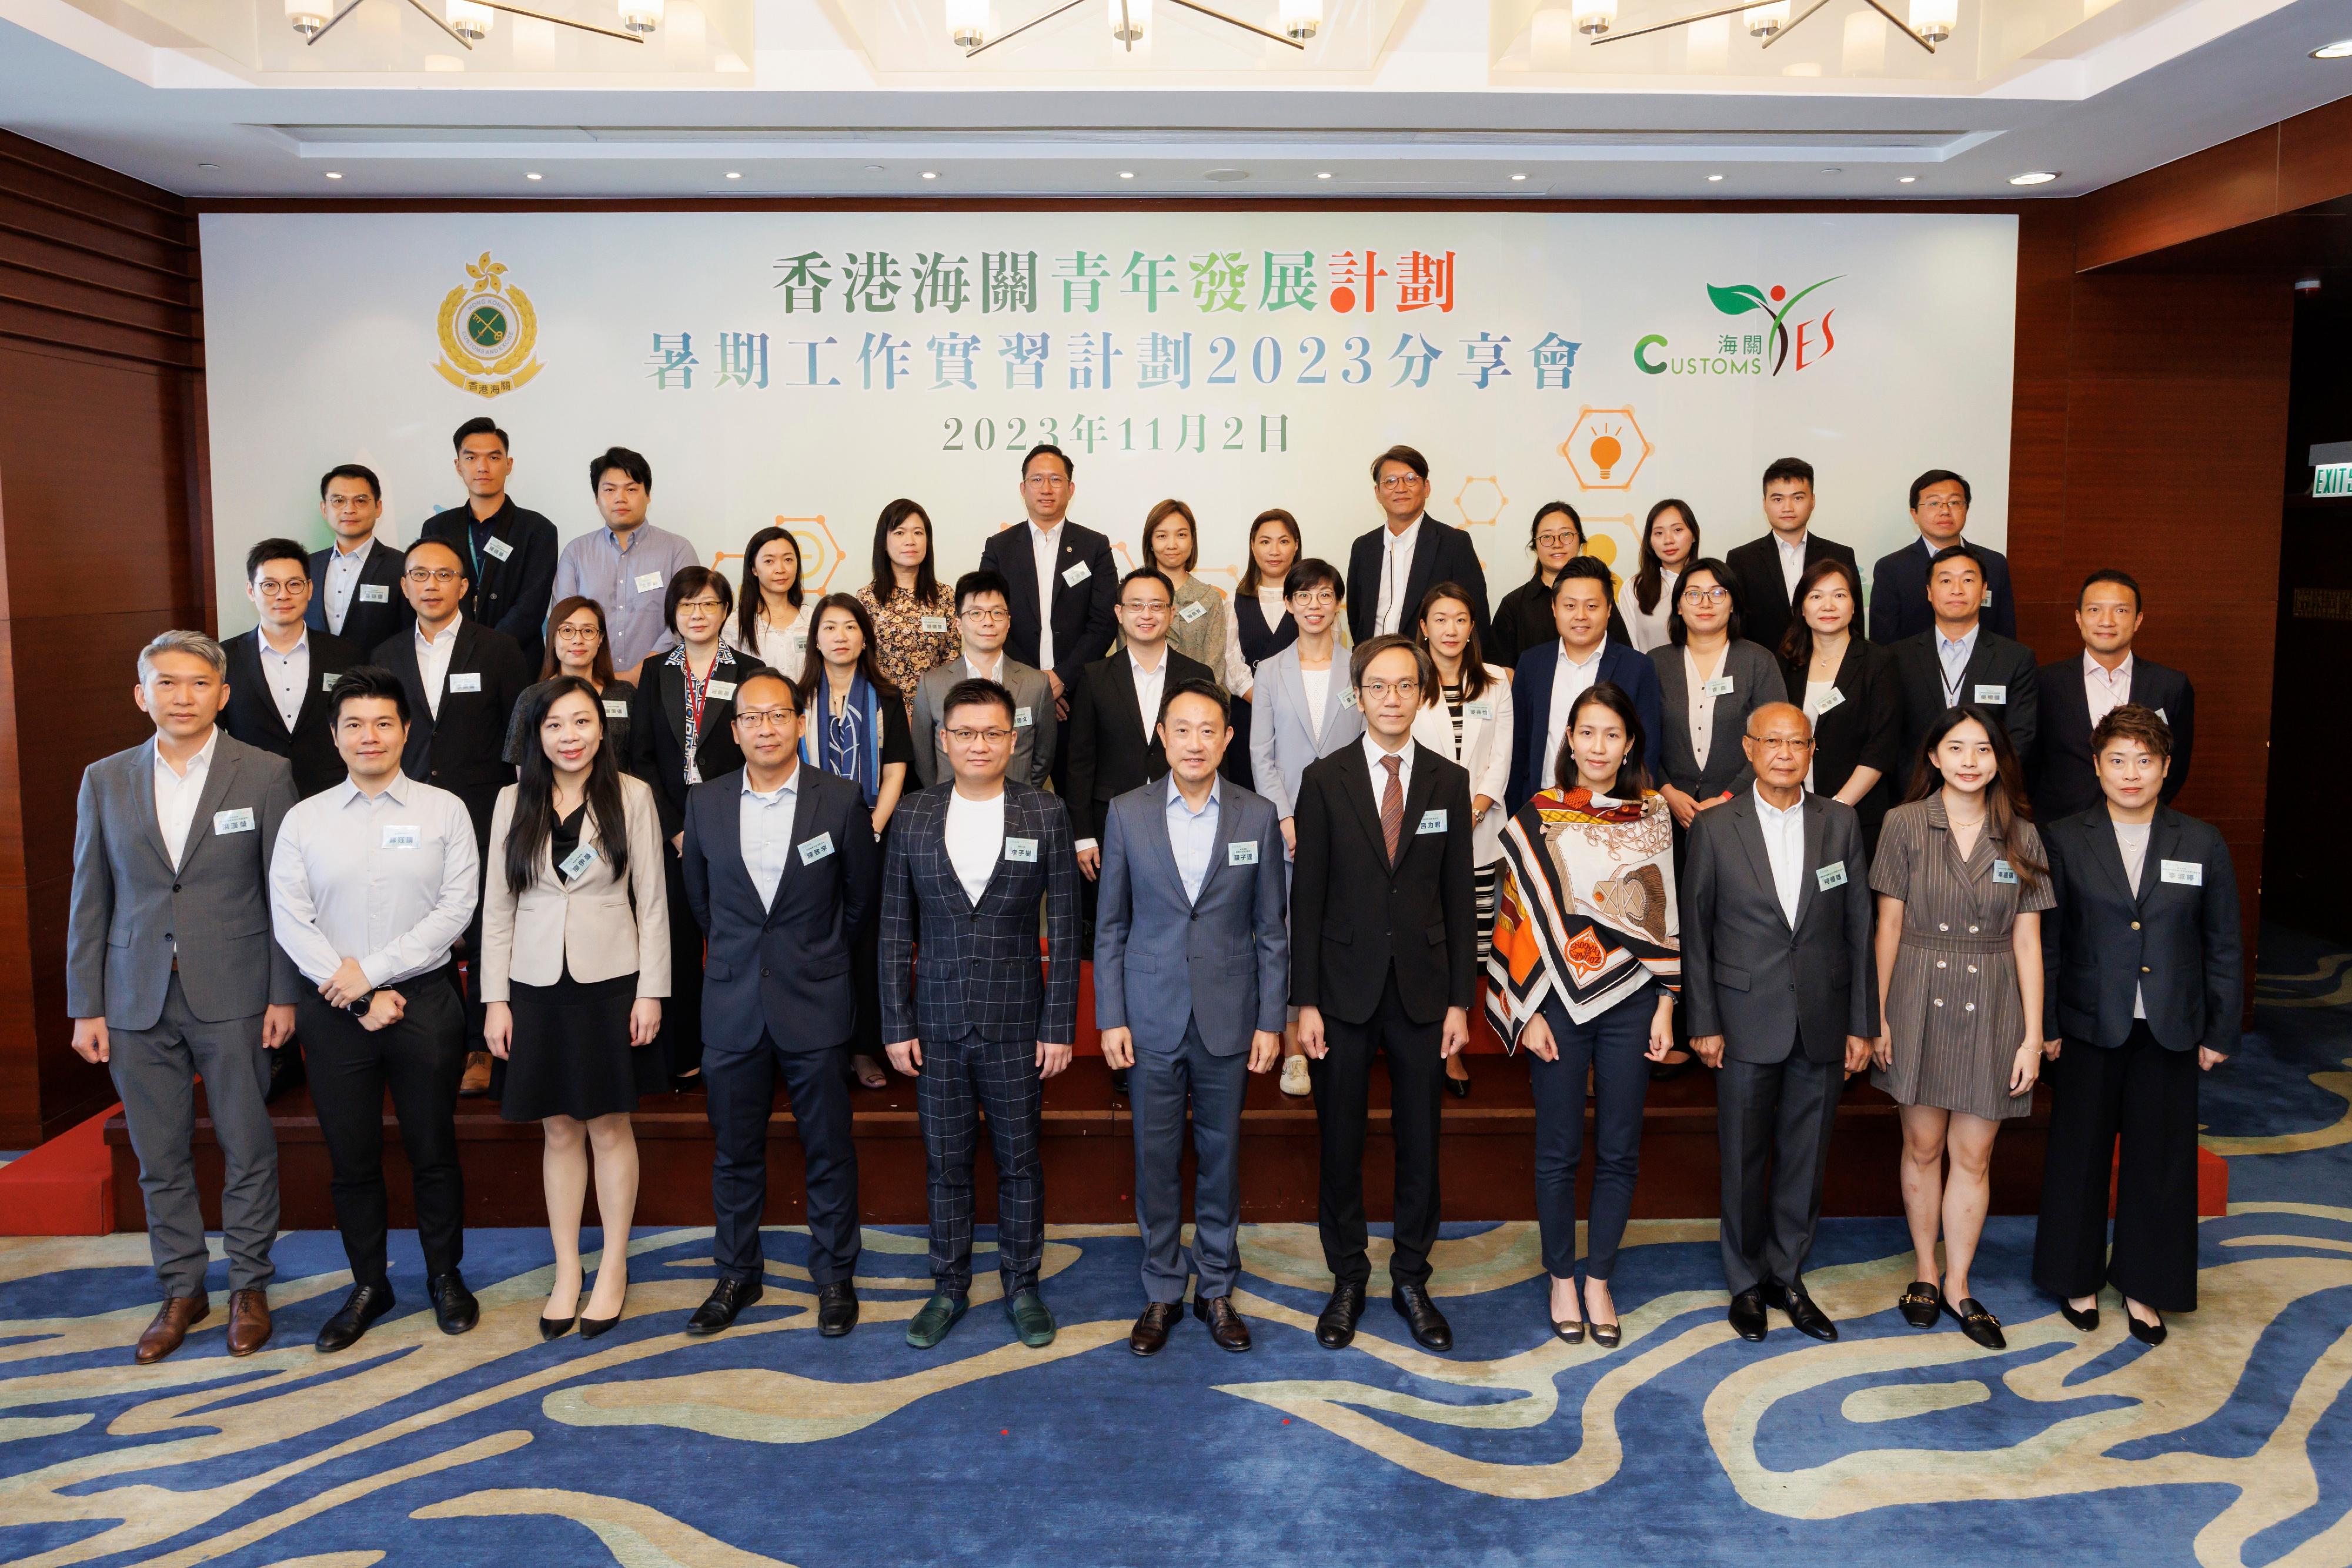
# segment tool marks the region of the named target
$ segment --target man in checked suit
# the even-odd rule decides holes
[[[1004,779],[1013,739],[1014,703],[1003,685],[975,678],[953,687],[941,705],[942,728],[954,779],[904,799],[891,825],[883,872],[879,957],[883,1034],[893,1066],[918,1080],[919,1113],[927,1155],[930,1260],[936,1289],[908,1327],[907,1342],[922,1350],[937,1345],[969,1309],[976,1122],[984,1110],[998,1172],[998,1251],[1006,1314],[1022,1343],[1034,1349],[1051,1343],[1056,1328],[1037,1288],[1043,1244],[1042,1167],[1038,1146],[1043,1081],[1067,1068],[1076,1037],[1080,919],[1077,869],[1067,810],[1053,795]],[[1041,976],[1036,946],[1043,904],[1047,967]]]
[[[1744,1340],[1765,1338],[1767,1304],[1781,1308],[1801,1333],[1827,1342],[1838,1338],[1835,1324],[1805,1293],[1801,1275],[1818,1225],[1829,1140],[1844,1078],[1865,1067],[1879,1029],[1871,898],[1859,818],[1850,806],[1803,789],[1812,751],[1811,726],[1797,706],[1775,702],[1752,712],[1740,745],[1755,774],[1754,787],[1694,821],[1681,885],[1684,991],[1693,1050],[1709,1068],[1718,1068],[1718,1134],[1721,1155],[1721,1250],[1731,1297],[1728,1321]]]

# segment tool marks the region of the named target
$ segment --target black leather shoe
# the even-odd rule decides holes
[[[1959,1323],[1966,1336],[1980,1347],[1995,1350],[2006,1350],[2005,1337],[1999,1321],[1974,1298],[1970,1296],[1955,1303],[1948,1298],[1943,1301],[1943,1311]]]
[[[1762,1299],[1767,1305],[1780,1309],[1789,1316],[1793,1326],[1808,1336],[1826,1343],[1837,1341],[1838,1333],[1835,1322],[1813,1302],[1801,1283],[1791,1287],[1768,1281],[1761,1287]]]
[[[2059,1303],[2060,1312],[2068,1324],[2079,1332],[2086,1333],[2095,1332],[2100,1325],[2100,1313],[2095,1299],[2094,1306],[2079,1312],[2063,1299]]]
[[[719,1333],[731,1325],[741,1311],[759,1301],[763,1292],[760,1280],[723,1278],[716,1283],[704,1302],[690,1317],[685,1330],[689,1335],[703,1336]]]
[[[320,1353],[331,1354],[346,1350],[362,1337],[369,1326],[390,1312],[396,1301],[389,1283],[354,1285],[341,1307],[320,1328],[314,1345]]]
[[[542,1315],[539,1320],[539,1331],[543,1343],[551,1342],[570,1333],[580,1321],[580,1314],[576,1312],[572,1317],[552,1318]]]
[[[1939,1287],[1932,1281],[1914,1281],[1898,1298],[1897,1306],[1906,1322],[1912,1327],[1924,1330],[1935,1327],[1944,1305]]]
[[[290,1043],[286,1046],[265,1051],[269,1078],[265,1090],[265,1103],[275,1100],[289,1091],[304,1083],[306,1080],[304,1061],[299,1048]]]
[[[1111,1090],[1114,1094],[1123,1098],[1129,1097],[1129,1070],[1123,1068],[1112,1070],[1110,1076]]]
[[[1769,1324],[1763,1296],[1759,1288],[1752,1287],[1735,1294],[1730,1300],[1727,1320],[1740,1338],[1750,1343],[1761,1343],[1767,1338]]]
[[[428,1296],[432,1301],[437,1325],[445,1334],[457,1335],[470,1332],[478,1322],[479,1310],[478,1301],[465,1284],[458,1270],[454,1269],[445,1273],[433,1276],[427,1281]]]
[[[1171,1327],[1181,1317],[1182,1302],[1154,1302],[1148,1303],[1132,1328],[1128,1342],[1130,1352],[1140,1358],[1154,1355],[1163,1348]]]
[[[859,1304],[852,1281],[843,1281],[821,1286],[818,1291],[818,1328],[822,1337],[844,1337],[854,1329],[859,1318]]]
[[[2168,1332],[2159,1313],[2157,1322],[2151,1324],[2132,1314],[2126,1310],[2126,1314],[2128,1327],[2133,1338],[2151,1346],[2161,1344],[2167,1337]]]
[[[1222,1350],[1231,1353],[1245,1353],[1252,1349],[1253,1340],[1249,1330],[1228,1294],[1208,1299],[1195,1298],[1193,1314],[1207,1325],[1212,1342]]]
[[[1448,1352],[1454,1347],[1450,1325],[1423,1286],[1399,1283],[1392,1286],[1391,1304],[1407,1323],[1412,1337],[1423,1348],[1437,1352]]]
[[[1318,1344],[1328,1349],[1343,1349],[1351,1343],[1366,1304],[1365,1286],[1360,1282],[1344,1281],[1336,1285],[1317,1322],[1316,1336]]]
[[[1465,1076],[1458,1078],[1449,1075],[1445,1077],[1444,1085],[1447,1091],[1458,1099],[1467,1099],[1471,1092],[1471,1081],[1465,1072]]]

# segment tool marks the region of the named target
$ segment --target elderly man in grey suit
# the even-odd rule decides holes
[[[152,738],[89,765],[81,781],[73,860],[67,979],[75,1051],[110,1071],[140,1163],[152,1258],[164,1299],[133,1354],[141,1364],[168,1356],[208,1313],[206,1240],[192,1161],[194,1082],[200,1074],[225,1168],[222,1210],[231,1286],[227,1348],[234,1356],[257,1352],[272,1332],[266,1293],[278,1211],[277,1146],[264,1100],[269,1075],[265,1053],[290,1039],[301,977],[272,937],[266,873],[282,819],[297,801],[288,761],[228,737],[216,723],[228,697],[223,646],[200,632],[168,631],[140,653],[134,699],[156,726]]]
[[[1803,789],[1813,747],[1810,724],[1800,707],[1773,702],[1751,712],[1741,745],[1755,776],[1754,787],[1694,820],[1681,885],[1684,994],[1694,1051],[1718,1073],[1718,1132],[1722,1167],[1721,1243],[1734,1330],[1749,1342],[1765,1338],[1767,1305],[1781,1308],[1802,1333],[1834,1341],[1836,1325],[1806,1294],[1801,1276],[1817,1228],[1829,1141],[1843,1079],[1865,1066],[1879,1027],[1871,899],[1860,821],[1852,808]]]
[[[912,695],[911,729],[916,750],[914,767],[921,786],[928,788],[952,778],[943,731],[945,697],[960,682],[975,677],[994,681],[1010,691],[1014,704],[1013,748],[1005,777],[1040,789],[1045,787],[1055,758],[1057,730],[1056,702],[1045,674],[1013,659],[1003,651],[1011,627],[1010,586],[1001,572],[984,569],[963,574],[955,584],[957,623],[961,643],[961,655],[935,666],[920,678]]]
[[[1171,773],[1109,801],[1105,819],[1095,946],[1096,1007],[1104,1058],[1114,1068],[1131,1068],[1138,1221],[1145,1243],[1142,1274],[1148,1302],[1128,1342],[1135,1355],[1156,1354],[1181,1312],[1188,1280],[1197,1274],[1194,1311],[1222,1350],[1247,1352],[1252,1337],[1231,1300],[1240,1270],[1238,1148],[1247,1072],[1270,1071],[1281,1051],[1288,986],[1286,896],[1280,822],[1269,800],[1222,779],[1218,771],[1232,737],[1227,696],[1212,680],[1178,682],[1163,697],[1157,726]],[[1182,1197],[1180,1168],[1189,1105],[1197,1160],[1194,1243],[1189,1261],[1181,1244]]]

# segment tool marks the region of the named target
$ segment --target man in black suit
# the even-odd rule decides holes
[[[1984,707],[2000,721],[2021,767],[2031,769],[2036,742],[2039,684],[2032,650],[1986,627],[1979,616],[1984,580],[1982,565],[1973,546],[1955,545],[1939,551],[1931,564],[1929,594],[1936,619],[1932,627],[1894,645],[1902,707],[1905,768],[1912,767],[1929,727],[1947,708],[1966,703]]]
[[[2090,738],[2099,720],[2116,706],[2130,703],[2153,709],[2170,729],[2169,767],[2161,788],[2161,803],[2169,805],[2187,779],[2193,742],[2194,689],[2188,677],[2179,671],[2137,657],[2133,644],[2145,615],[2137,580],[2120,570],[2107,569],[2091,572],[2079,593],[2076,622],[2085,647],[2082,656],[2044,665],[2039,672],[2040,736],[2030,789],[2038,821],[2049,823],[2090,809],[2102,800]]]
[[[1346,580],[1356,588],[1347,605],[1352,639],[1360,645],[1379,634],[1414,634],[1421,599],[1436,584],[1449,581],[1467,591],[1477,633],[1484,646],[1492,637],[1486,582],[1474,546],[1466,531],[1426,516],[1425,507],[1430,491],[1429,463],[1419,451],[1402,444],[1392,446],[1372,461],[1371,471],[1375,497],[1386,515],[1384,524],[1359,537],[1352,545]]]
[[[1742,636],[1776,653],[1793,615],[1796,587],[1804,570],[1820,559],[1838,559],[1860,570],[1853,548],[1810,533],[1809,523],[1815,506],[1814,472],[1811,465],[1799,457],[1775,459],[1763,474],[1763,502],[1769,534],[1730,550],[1725,561],[1737,577]]]
[[[1451,1329],[1427,1290],[1440,1216],[1438,1146],[1444,1061],[1466,1046],[1477,981],[1470,780],[1465,768],[1412,739],[1412,719],[1438,676],[1428,653],[1405,637],[1380,636],[1357,646],[1348,672],[1367,727],[1362,740],[1308,765],[1302,777],[1295,820],[1291,1000],[1299,1009],[1298,1038],[1309,1060],[1320,1141],[1319,1228],[1335,1286],[1317,1324],[1318,1343],[1341,1349],[1353,1340],[1370,1278],[1362,1172],[1371,1058],[1385,1053],[1391,1089],[1395,1179],[1391,1302],[1421,1345],[1439,1352],[1452,1348]]]
[[[331,468],[320,480],[320,510],[334,537],[335,544],[310,556],[309,565],[314,590],[304,618],[311,628],[333,632],[361,651],[370,650],[412,623],[414,616],[402,590],[403,551],[374,538],[382,508],[378,478],[370,468],[350,463]]]
[[[1721,1157],[1721,1251],[1731,1298],[1728,1321],[1744,1340],[1765,1338],[1767,1305],[1782,1308],[1801,1333],[1826,1341],[1837,1338],[1836,1325],[1805,1292],[1801,1276],[1818,1226],[1830,1136],[1845,1078],[1865,1067],[1879,1030],[1871,898],[1860,820],[1852,807],[1803,789],[1813,749],[1811,726],[1799,706],[1777,702],[1751,712],[1740,744],[1756,778],[1753,788],[1693,821],[1681,885],[1684,994],[1693,1050],[1717,1075],[1718,1137]]]
[[[558,559],[557,531],[543,515],[518,507],[505,492],[514,465],[506,434],[488,416],[478,416],[461,424],[453,434],[457,473],[469,493],[466,507],[436,514],[425,523],[421,538],[448,541],[467,569],[468,587],[463,608],[470,621],[511,638],[534,674],[543,659],[545,628]]]
[[[811,1281],[816,1286],[818,1330],[824,1338],[849,1333],[859,1315],[853,1279],[860,1243],[847,1055],[856,1023],[849,946],[877,891],[879,854],[857,783],[799,763],[801,722],[793,685],[764,666],[737,683],[732,726],[746,765],[692,788],[684,814],[683,879],[693,918],[709,937],[701,1009],[709,1040],[701,1061],[716,1147],[713,1168],[717,1284],[686,1325],[690,1335],[718,1333],[761,1295],[765,1264],[759,1229],[767,1190],[766,1145],[777,1080],[784,1082],[804,1156]]]
[[[1972,493],[1966,478],[1954,472],[1938,469],[1921,474],[1910,486],[1909,507],[1918,538],[1878,560],[1872,570],[1869,596],[1868,641],[1888,646],[1929,629],[1935,620],[1927,588],[1932,559],[1948,547],[1967,543],[1963,536]],[[1970,543],[1984,573],[1983,621],[1991,631],[2012,641],[2018,633],[2009,566],[2004,555],[1990,547]]]
[[[239,741],[289,759],[298,799],[316,794],[342,780],[349,772],[335,747],[329,692],[341,673],[366,662],[362,651],[343,639],[306,625],[306,612],[315,594],[304,550],[293,540],[274,538],[259,541],[247,555],[247,592],[259,620],[257,628],[226,640],[228,701],[221,717],[222,727]]]
[[[1004,647],[1015,661],[1045,672],[1056,700],[1056,717],[1068,718],[1070,692],[1087,664],[1108,651],[1114,631],[1118,571],[1108,538],[1066,517],[1075,494],[1073,464],[1061,448],[1045,444],[1031,449],[1023,459],[1021,497],[1027,515],[1026,525],[998,531],[984,545],[980,567],[1002,573],[1011,587],[1012,629]],[[1055,758],[1052,775],[1058,789],[1066,777],[1066,752]]]

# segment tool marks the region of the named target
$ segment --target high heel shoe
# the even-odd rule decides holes
[[[2157,1322],[2149,1324],[2134,1315],[2126,1309],[2126,1322],[2132,1336],[2142,1343],[2152,1346],[2164,1343],[2168,1332],[2159,1313]]]
[[[585,1335],[585,1324],[576,1312],[572,1317],[552,1318],[542,1316],[539,1319],[539,1333],[543,1343],[552,1342],[569,1333],[576,1326],[580,1326]]]
[[[2100,1312],[2095,1298],[2093,1306],[2079,1312],[2063,1299],[2059,1303],[2060,1312],[2068,1324],[2079,1332],[2087,1333],[2097,1331],[2100,1322]]]
[[[583,1315],[579,1319],[578,1326],[581,1336],[583,1340],[592,1340],[608,1332],[621,1321],[621,1313],[604,1319],[593,1319]]]
[[[1471,1092],[1471,1081],[1466,1074],[1457,1079],[1449,1075],[1444,1078],[1445,1088],[1455,1097],[1461,1099],[1467,1099]]]

